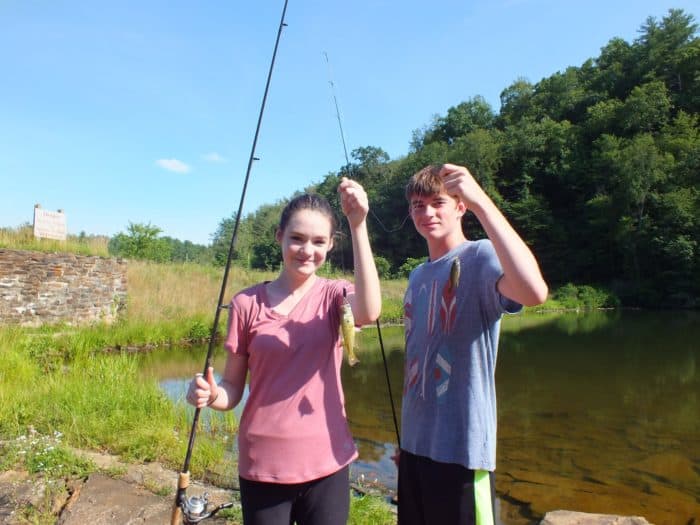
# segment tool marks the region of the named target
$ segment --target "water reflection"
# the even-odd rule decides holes
[[[549,325],[523,330],[504,331],[498,371],[499,427],[497,486],[507,497],[530,502],[533,513],[539,515],[554,508],[568,508],[584,511],[643,515],[652,523],[688,523],[700,517],[700,382],[695,365],[699,355],[700,317],[695,313],[598,312],[594,314],[562,316]]]
[[[547,511],[562,508],[582,511],[645,516],[652,523],[686,524],[700,521],[700,377],[697,364],[700,357],[700,314],[693,312],[612,312],[509,317],[504,321],[497,373],[499,427],[497,481],[499,523],[506,525],[533,522]],[[361,456],[353,466],[353,473],[395,488],[396,472],[392,459],[397,440],[383,365],[375,328],[366,328],[359,339],[361,363],[353,368],[343,366],[347,413]],[[184,396],[184,386],[194,371],[201,368],[206,349],[195,352],[169,352],[145,358],[144,371],[158,376],[173,399]],[[382,329],[394,402],[400,405],[403,371],[403,330],[399,327]],[[223,355],[215,356],[216,370],[223,369]]]

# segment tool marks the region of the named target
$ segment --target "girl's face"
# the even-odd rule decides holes
[[[331,223],[328,217],[321,212],[309,209],[302,209],[295,212],[290,218],[286,225],[284,231],[276,230],[276,240],[280,243],[285,270],[307,276],[314,274],[319,267],[325,262],[327,253],[333,247],[333,241],[331,237]]]

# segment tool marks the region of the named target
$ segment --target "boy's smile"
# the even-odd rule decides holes
[[[461,233],[461,218],[464,213],[464,205],[459,201],[445,193],[440,193],[433,195],[415,195],[410,202],[410,211],[412,219],[417,230],[425,239],[448,237],[456,232]]]

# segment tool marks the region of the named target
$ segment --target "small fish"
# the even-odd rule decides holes
[[[340,326],[344,349],[347,353],[348,357],[348,365],[353,366],[359,362],[359,361],[354,352],[355,325],[354,318],[351,307],[347,299],[347,294],[345,288],[343,291],[343,302],[341,306],[340,315],[341,319]]]
[[[459,257],[455,257],[453,260],[450,271],[450,287],[451,291],[455,291],[459,283],[461,268]]]

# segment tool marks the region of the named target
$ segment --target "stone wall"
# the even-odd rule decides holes
[[[47,253],[18,250],[0,249],[0,324],[15,324],[25,326],[36,326],[63,322],[73,325],[83,325],[96,321],[113,322],[126,306],[127,284],[126,269],[126,260],[93,256],[85,256],[66,253]]]

